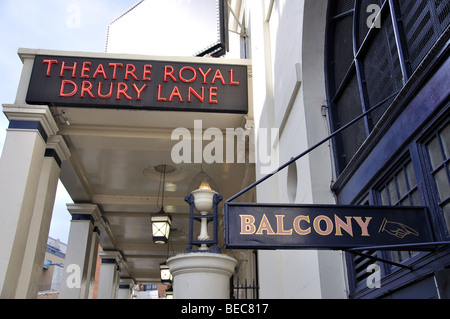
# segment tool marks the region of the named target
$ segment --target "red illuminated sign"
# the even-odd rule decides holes
[[[129,108],[135,109],[218,112],[235,113],[247,113],[248,107],[247,66],[239,65],[214,64],[110,59],[52,56],[43,56],[37,55],[35,59],[30,83],[26,100],[28,104],[41,104],[81,107]]]

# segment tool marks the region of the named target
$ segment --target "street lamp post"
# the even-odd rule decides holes
[[[205,299],[225,299],[229,297],[230,279],[236,268],[237,260],[229,256],[222,254],[218,244],[218,203],[224,198],[218,193],[218,189],[213,180],[202,170],[194,179],[189,189],[190,193],[185,197],[185,201],[189,204],[190,208],[189,229],[189,245],[184,254],[179,254],[168,259],[167,262],[174,279],[174,298],[179,299],[190,299],[194,298]],[[194,240],[194,222],[200,222],[200,235]],[[211,239],[208,233],[208,223],[213,223],[213,235]]]
[[[211,188],[211,184],[214,184],[213,180],[203,171],[194,178],[193,184],[199,185],[198,188],[193,190],[190,194],[185,197],[185,200],[190,206],[189,235],[189,245],[185,252],[206,252],[221,253],[220,249],[218,246],[218,204],[223,198],[218,192]],[[194,240],[194,221],[201,222],[200,233],[197,240]],[[208,233],[208,223],[213,222],[213,238],[211,239]],[[192,248],[195,246],[199,246],[199,250]],[[196,210],[199,214],[195,214]],[[210,247],[214,247],[211,250]]]

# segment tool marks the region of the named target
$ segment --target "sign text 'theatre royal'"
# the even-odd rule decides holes
[[[36,55],[26,100],[27,104],[42,104],[64,106],[115,108],[143,109],[154,110],[240,113],[245,114],[248,110],[248,102],[247,65],[239,65],[158,61],[56,56]]]

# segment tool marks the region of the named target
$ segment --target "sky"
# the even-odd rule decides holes
[[[123,42],[127,42],[127,49],[138,54],[166,55],[191,56],[217,43],[219,36],[217,28],[217,6],[214,0],[147,0],[139,5],[139,10],[133,10],[112,24],[110,30],[110,36],[108,40],[108,52],[123,52]]]
[[[0,0],[0,104],[13,104],[17,90],[22,67],[22,63],[17,54],[18,48],[23,48],[99,52],[105,52],[107,30],[110,23],[138,2],[138,0]],[[65,205],[73,201],[59,182],[49,236],[67,243],[70,226],[70,216]],[[8,122],[2,111],[0,113],[0,149],[2,151]]]
[[[105,52],[107,45],[108,26],[114,21],[113,26],[122,25],[125,19],[117,19],[140,2],[140,0],[0,0],[0,104],[13,104],[17,90],[22,67],[22,62],[17,54],[18,48],[95,52]],[[137,10],[126,16],[138,22],[134,27],[139,29],[139,39],[157,39],[157,41],[147,41],[148,45],[159,41],[158,49],[162,46],[160,41],[167,39],[172,40],[164,44],[165,51],[156,51],[147,54],[160,55],[177,55],[181,52],[180,45],[187,36],[179,31],[189,25],[193,27],[199,20],[205,20],[205,11],[211,12],[211,4],[206,5],[198,0],[145,0],[140,6],[151,6],[152,15],[148,16],[134,16]],[[65,204],[73,202],[59,181],[49,235],[67,244],[71,217]],[[143,49],[131,46],[127,35],[138,33],[134,31],[130,32],[122,32],[115,31],[114,48],[111,43],[108,52],[118,52],[122,49],[116,42],[127,42],[124,48],[133,48],[134,51]],[[2,111],[0,114],[0,153],[3,148],[8,122]],[[192,51],[191,56],[205,48],[195,48],[183,51],[183,56]],[[184,16],[198,15],[189,22]],[[197,38],[203,37],[197,32],[193,32]],[[173,10],[183,11],[177,15]],[[124,52],[126,53],[146,53],[142,52]],[[158,5],[167,6],[161,9]],[[192,3],[197,6],[192,9]],[[208,2],[214,0],[201,0]],[[217,32],[215,24],[213,28]]]

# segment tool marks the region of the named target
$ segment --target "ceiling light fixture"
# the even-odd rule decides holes
[[[162,165],[160,183],[158,193],[158,197],[157,204],[158,206],[159,198],[159,193],[162,187],[162,201],[160,209],[158,213],[153,214],[151,218],[152,226],[152,234],[154,243],[159,244],[166,244],[168,240],[170,232],[170,228],[172,223],[172,217],[164,211],[164,200],[165,180],[166,164]]]

